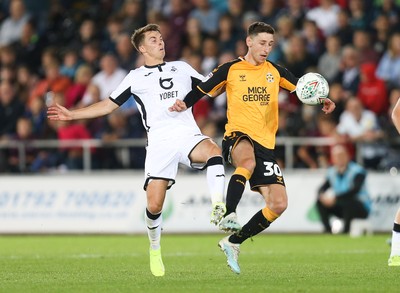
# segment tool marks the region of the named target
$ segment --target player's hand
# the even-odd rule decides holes
[[[329,114],[329,113],[333,112],[333,111],[336,107],[335,103],[331,100],[328,98],[324,98],[323,101],[323,106],[322,110],[325,114]]]
[[[177,99],[174,104],[170,108],[169,106],[169,111],[172,112],[181,112],[187,109],[185,102],[184,102],[181,100]]]
[[[49,120],[58,120],[65,121],[72,120],[72,113],[66,108],[58,104],[55,105],[51,106],[50,106],[47,111],[47,116]]]
[[[329,208],[334,206],[336,202],[336,198],[334,196],[330,196],[323,194],[325,195],[320,196],[320,201],[324,206]]]

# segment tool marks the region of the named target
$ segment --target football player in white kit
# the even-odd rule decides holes
[[[220,148],[208,137],[203,135],[197,125],[191,111],[177,112],[171,112],[167,109],[173,105],[177,98],[183,100],[187,93],[205,78],[183,61],[164,62],[164,44],[158,24],[149,24],[134,32],[131,39],[134,46],[144,57],[145,65],[131,71],[111,94],[109,98],[81,109],[69,110],[58,104],[49,107],[47,112],[49,120],[73,120],[99,117],[110,113],[119,107],[132,96],[135,100],[142,117],[142,121],[147,133],[148,141],[145,165],[145,180],[144,187],[147,197],[147,204],[145,217],[150,245],[150,268],[153,276],[163,276],[165,271],[161,255],[160,243],[162,218],[161,214],[167,189],[174,185],[179,163],[198,169],[207,168],[207,179],[213,206],[211,217],[211,222],[217,225],[226,211],[223,196],[225,188],[224,166]]]

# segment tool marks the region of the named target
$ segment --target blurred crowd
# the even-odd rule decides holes
[[[276,45],[268,60],[284,66],[299,77],[309,71],[320,72],[330,82],[330,97],[338,106],[332,115],[321,115],[319,107],[301,105],[294,95],[283,90],[280,95],[280,125],[278,136],[329,137],[342,144],[347,145],[353,157],[361,157],[365,168],[381,170],[400,164],[398,147],[390,142],[398,136],[390,120],[391,109],[400,96],[400,0],[189,0],[7,0],[0,2],[0,141],[26,141],[26,168],[20,169],[18,150],[10,148],[0,149],[0,172],[41,172],[62,168],[70,170],[82,169],[82,148],[42,149],[28,147],[31,139],[56,139],[60,140],[98,138],[106,142],[130,138],[144,138],[146,134],[133,99],[122,106],[119,111],[108,116],[89,121],[67,122],[49,122],[46,117],[47,106],[56,102],[69,108],[79,108],[106,98],[130,70],[143,65],[143,60],[133,47],[129,39],[134,30],[148,23],[156,23],[160,25],[166,48],[166,61],[184,60],[205,76],[217,65],[246,54],[245,36],[248,25],[255,21],[263,21],[272,25],[276,30]],[[195,117],[204,134],[220,138],[224,132],[226,97],[222,95],[214,100],[203,98],[194,108]],[[131,150],[129,163],[123,160],[121,152],[112,148],[92,149],[92,167],[98,169],[143,168],[145,152],[143,146]],[[323,168],[330,164],[329,147],[296,146],[295,168]],[[285,151],[278,145],[277,154],[283,167],[285,162]]]

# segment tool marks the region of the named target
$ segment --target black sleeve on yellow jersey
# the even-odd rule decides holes
[[[187,94],[183,101],[186,105],[187,109],[191,107],[206,94],[200,91],[198,87],[195,87]]]
[[[223,87],[226,81],[229,69],[231,65],[241,60],[236,58],[236,60],[225,63],[219,66],[212,71],[212,76],[205,81],[197,85],[197,87],[187,94],[184,100],[187,107],[188,108],[192,106],[205,95],[213,96],[209,93],[212,93]]]
[[[202,83],[201,82],[201,80],[197,78],[193,77],[191,77],[192,84],[191,86],[192,90],[196,88],[198,84]]]
[[[231,61],[230,61],[223,64],[214,69],[211,74],[213,74],[207,80],[198,85],[198,88],[206,94],[210,95],[211,96],[217,91],[221,89],[225,85],[230,67],[234,64],[241,61],[241,59],[236,59]]]
[[[283,67],[279,65],[269,61],[278,71],[281,77],[282,78],[286,80],[288,82],[296,86],[298,79],[298,78],[293,75],[290,71]]]

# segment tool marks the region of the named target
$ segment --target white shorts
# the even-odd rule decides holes
[[[148,145],[146,149],[147,151],[145,165],[145,180],[144,189],[146,190],[148,183],[153,179],[163,179],[168,181],[168,189],[175,183],[175,179],[178,171],[178,167],[179,163],[195,169],[204,169],[206,162],[203,164],[194,164],[190,161],[189,156],[192,150],[202,141],[210,137],[200,134],[194,134],[196,135],[183,136],[179,138],[176,138],[163,141],[157,144]]]

